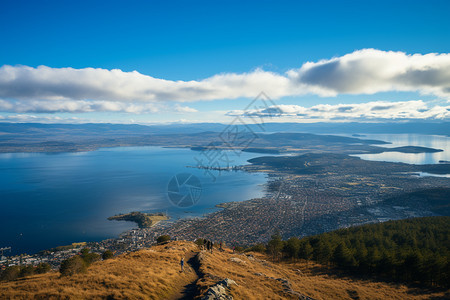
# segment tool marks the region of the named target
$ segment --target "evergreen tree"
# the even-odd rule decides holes
[[[313,248],[309,242],[310,241],[303,239],[305,240],[301,240],[300,244],[299,253],[298,257],[306,260],[310,260],[312,258],[314,249]]]
[[[334,250],[332,260],[337,266],[345,268],[349,268],[355,265],[355,260],[351,252],[344,243],[341,242]]]
[[[114,257],[114,253],[110,250],[106,250],[106,251],[102,253],[102,259],[105,260],[110,259]]]
[[[36,268],[35,272],[38,274],[41,274],[49,272],[51,270],[51,266],[47,263],[40,263]]]
[[[168,235],[163,235],[159,236],[156,240],[158,244],[166,242],[171,240],[171,237]]]
[[[86,272],[87,268],[85,261],[78,255],[76,255],[72,257],[65,260],[61,262],[60,270],[61,276],[70,276],[78,273],[82,273]]]
[[[298,258],[299,254],[300,246],[300,241],[297,237],[293,237],[289,239],[288,239],[285,246],[284,252],[286,253],[287,257],[295,259]]]
[[[268,253],[272,256],[273,260],[281,258],[280,257],[280,255],[283,248],[284,244],[282,240],[281,234],[277,231],[274,235],[272,235],[271,239],[268,243],[267,245],[267,249]]]

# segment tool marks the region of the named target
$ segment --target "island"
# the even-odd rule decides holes
[[[130,221],[135,222],[138,226],[140,228],[149,228],[155,225],[161,221],[168,220],[169,218],[166,214],[162,213],[155,213],[151,214],[149,213],[135,212],[131,212],[129,213],[123,214],[119,214],[108,218],[108,220],[126,221]]]
[[[280,152],[280,150],[272,148],[246,148],[241,151],[246,152],[257,153],[270,154],[279,154]]]
[[[384,149],[381,151],[386,152],[392,152],[411,153],[430,153],[443,152],[443,150],[441,149],[436,149],[427,147],[415,146],[404,146],[400,147],[397,147]]]

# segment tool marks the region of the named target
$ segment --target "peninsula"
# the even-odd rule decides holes
[[[156,213],[154,214],[138,212],[131,212],[129,213],[116,215],[108,218],[108,220],[126,221],[130,221],[135,222],[138,226],[140,228],[149,228],[155,225],[161,221],[170,219],[169,218],[169,217],[163,213]]]

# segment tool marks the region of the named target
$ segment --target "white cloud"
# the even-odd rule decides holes
[[[0,115],[0,122],[4,122],[25,123],[85,123],[92,122],[92,120],[89,121],[85,120],[81,120],[75,117],[67,118],[63,118],[56,116],[44,116],[40,115],[40,116],[25,114],[16,114],[14,115],[5,115],[7,116]]]
[[[218,74],[202,80],[176,81],[155,78],[135,71],[131,72],[93,68],[84,69],[18,66],[3,65],[0,69],[0,100],[0,111],[21,113],[30,112],[82,112],[103,111],[137,113],[161,111],[161,107],[171,102],[176,103],[218,99],[253,98],[264,90],[272,99],[310,93],[326,96],[335,96],[341,94],[370,94],[389,91],[415,91],[450,99],[450,54],[418,54],[410,55],[403,52],[382,51],[373,49],[364,49],[342,56],[316,62],[308,62],[283,74],[269,72],[258,69],[252,72],[239,74],[233,73]],[[196,112],[192,108],[173,105],[172,109],[177,112]]]
[[[197,112],[197,110],[187,106],[181,106],[176,104],[174,108],[170,108],[166,104],[160,103],[131,103],[108,101],[90,101],[82,100],[78,101],[74,100],[32,100],[28,101],[8,100],[4,100],[0,99],[0,111],[6,112],[25,113],[49,113],[66,112],[75,113],[98,112],[124,112],[137,114],[146,113],[152,113],[172,111],[187,113]]]
[[[317,62],[306,62],[300,69],[288,71],[288,76],[298,84],[303,86],[310,91],[323,96],[334,96],[340,94],[373,94],[378,92],[395,91],[418,91],[425,94],[432,94],[443,97],[450,98],[450,54],[440,54],[432,53],[424,55],[420,54],[409,55],[403,52],[383,51],[372,49],[363,49],[343,56]]]
[[[176,112],[185,113],[194,113],[199,111],[195,109],[187,106],[181,106],[177,104],[174,108]]]
[[[422,100],[415,100],[413,101],[390,102],[382,101],[375,101],[366,103],[354,104],[339,104],[335,105],[323,104],[316,105],[308,108],[296,105],[280,105],[258,110],[244,111],[231,111],[226,114],[230,116],[267,117],[275,117],[293,121],[318,120],[332,121],[341,120],[408,120],[417,119],[440,120],[450,119],[450,106],[441,106],[437,105],[430,107]]]
[[[273,97],[280,97],[289,93],[289,79],[281,75],[260,70],[249,73],[237,74],[232,73],[226,74],[219,74],[200,81],[174,81],[159,79],[136,72],[124,72],[117,69],[111,70],[88,68],[83,69],[63,68],[52,68],[45,66],[34,68],[26,66],[11,66],[5,65],[0,68],[0,97],[7,99],[14,99],[27,100],[34,99],[57,100],[71,100],[84,101],[97,100],[127,102],[146,102],[171,101],[187,102],[191,101],[246,97],[254,97],[264,86]]]

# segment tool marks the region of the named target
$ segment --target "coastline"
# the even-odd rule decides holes
[[[258,173],[262,172],[268,175],[268,177],[265,183],[262,184],[265,186],[265,194],[262,198],[268,197],[266,196],[270,194],[270,191],[267,191],[267,187],[269,187],[271,183],[270,177],[277,177],[276,173],[272,173],[266,169],[259,169]],[[252,201],[252,198],[248,198],[241,201],[235,202],[233,200],[229,202],[225,202],[221,204],[213,205],[207,209],[223,208],[219,211],[221,211],[225,208],[230,208],[228,207],[234,206],[234,203],[239,203],[243,202]],[[169,224],[162,224],[158,221],[152,223],[151,228],[160,227],[168,227]],[[171,222],[169,222],[171,227],[171,225],[179,221],[183,221],[190,218],[188,215],[186,218],[176,219]],[[207,211],[203,214],[207,217],[215,212],[213,211]],[[186,147],[181,147],[175,146],[167,148],[175,148],[186,149]],[[426,168],[434,168],[438,166],[432,165],[427,165]],[[161,146],[136,146],[139,147],[163,147]],[[246,172],[253,173],[253,172],[246,168],[247,169],[242,171]],[[121,146],[120,149],[127,146]],[[440,171],[446,173],[448,171]],[[100,240],[101,243],[104,240]],[[428,170],[422,170],[425,171],[430,171]],[[443,166],[438,168],[443,168]],[[127,229],[124,233],[126,233]]]
[[[360,176],[358,172],[365,172],[366,166],[361,169],[350,178],[343,169],[340,181],[346,186],[336,189],[334,179],[328,182],[315,179],[320,173],[310,173],[300,174],[281,168],[267,165],[259,158],[254,161],[259,163],[247,165],[245,172],[262,172],[268,175],[265,185],[265,192],[263,197],[238,201],[233,201],[216,204],[217,211],[205,214],[203,218],[185,218],[166,223],[162,223],[158,220],[148,227],[142,227],[125,231],[117,237],[96,242],[91,242],[88,246],[93,249],[112,249],[120,253],[132,251],[153,245],[156,237],[166,234],[175,239],[192,240],[199,237],[241,245],[248,245],[267,241],[272,233],[269,228],[279,228],[289,235],[311,235],[349,226],[420,216],[435,215],[429,208],[418,203],[417,209],[400,210],[394,207],[406,207],[402,199],[390,204],[377,203],[370,200],[361,207],[359,203],[347,204],[341,207],[342,200],[348,198],[347,191],[349,187],[356,188],[360,185]],[[384,184],[393,185],[391,181],[383,176],[386,167],[404,169],[404,164],[374,162],[355,160],[355,161],[379,170],[379,174],[369,180],[367,188],[372,191],[370,197],[377,198],[381,191],[387,195],[395,195],[395,185],[390,193],[386,188]],[[393,169],[393,174],[402,182],[410,182],[408,190],[412,191],[419,186],[448,187],[449,179],[441,178],[413,178],[407,174],[401,174]],[[326,203],[333,205],[323,211],[335,211],[334,215],[312,215],[302,195],[311,195],[315,190],[325,194]],[[115,219],[136,222],[135,217],[143,213],[134,212],[111,217]],[[365,211],[365,206],[369,212],[381,209],[385,211],[390,210],[394,215],[387,217],[374,215]],[[345,163],[349,157],[344,155],[335,155],[335,161],[331,166],[337,163]],[[308,159],[321,159],[328,155],[322,154],[310,154]],[[336,197],[336,195],[328,195],[329,191],[343,194],[330,203],[329,196]],[[299,190],[300,182],[308,183]],[[285,157],[284,159],[298,160],[294,157]],[[360,217],[356,220],[352,217],[355,213]],[[320,195],[317,200],[310,198],[310,202],[320,200]],[[302,170],[304,164],[297,164]],[[323,161],[324,165],[330,167],[327,162]],[[326,188],[331,184],[333,189]],[[331,207],[339,203],[339,207]],[[296,196],[299,191],[300,195]]]
[[[133,222],[137,224],[139,228],[150,228],[158,224],[159,222],[169,220],[170,217],[163,213],[151,213],[133,212],[129,212],[131,213],[120,214],[106,218],[109,220],[124,221]]]

